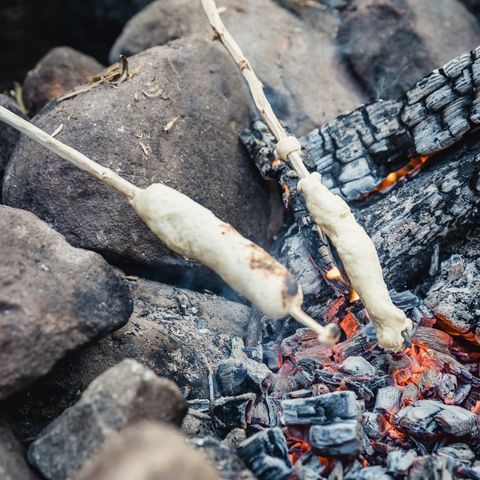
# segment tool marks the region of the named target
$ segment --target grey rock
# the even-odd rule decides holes
[[[248,98],[242,89],[237,69],[223,53],[220,46],[197,39],[150,50],[130,59],[130,72],[138,73],[118,86],[103,84],[84,94],[51,106],[36,116],[33,123],[50,132],[63,123],[63,128],[56,138],[75,147],[86,155],[115,170],[141,188],[155,182],[162,182],[185,193],[237,228],[246,236],[260,243],[267,241],[270,209],[268,195],[259,177],[238,142],[238,135],[248,122]],[[195,273],[202,272],[202,287],[221,282],[203,267],[170,251],[145,225],[122,197],[42,147],[27,139],[21,139],[10,163],[4,186],[4,203],[32,211],[64,234],[73,245],[96,250],[115,262],[139,265],[152,269],[157,277],[183,278],[185,283],[194,284]],[[164,130],[164,126],[178,115],[182,116],[168,134]],[[169,99],[162,99],[164,91]]]
[[[10,430],[7,425],[0,423],[0,478],[3,480],[34,480],[38,477],[32,472],[27,464],[23,448]]]
[[[480,40],[480,34],[473,16],[456,0],[425,0],[421,2],[414,0],[354,0],[352,9],[346,12],[338,34],[338,40],[341,50],[347,58],[353,70],[366,87],[372,98],[394,98],[412,87],[417,80],[438,65],[444,63],[464,50],[478,44]],[[449,74],[455,75],[461,67],[461,63],[449,64]],[[411,94],[410,99],[419,97]]]
[[[174,428],[157,423],[149,422],[141,422],[115,435],[92,461],[81,472],[76,480],[170,480],[174,478],[178,480],[189,480],[194,478],[200,480],[219,480],[219,476],[205,455],[188,445],[186,439]]]
[[[46,428],[31,445],[28,451],[29,460],[48,480],[67,480],[75,478],[82,467],[94,457],[113,434],[141,420],[154,420],[168,422],[180,425],[187,409],[186,403],[177,386],[169,380],[157,376],[153,371],[133,360],[127,359],[105,372],[91,383],[78,402],[66,410]]]
[[[0,122],[0,196],[1,194],[4,171],[20,135],[20,133],[16,130],[2,122]],[[25,117],[14,100],[6,95],[0,94],[0,105],[23,118]]]
[[[4,206],[0,206],[0,306],[0,398],[4,398],[48,372],[58,360],[70,351],[125,324],[129,318],[132,308],[131,298],[126,283],[98,254],[74,248],[67,243],[63,237],[30,213]]]
[[[151,368],[156,374],[174,380],[187,398],[210,398],[209,380],[219,363],[229,356],[228,346],[230,337],[240,332],[247,338],[250,334],[258,338],[259,327],[250,322],[250,308],[212,295],[202,294],[149,281],[139,280],[130,284],[134,305],[133,315],[125,326],[102,339],[88,345],[69,355],[58,363],[49,375],[35,383],[30,389],[13,397],[2,408],[20,438],[25,440],[36,436],[42,428],[67,407],[77,400],[79,395],[98,375],[126,358],[132,358]]]
[[[336,53],[334,37],[339,24],[338,15],[329,11],[321,11],[314,26],[272,0],[224,0],[221,5],[227,9],[222,13],[222,19],[251,62],[266,88],[267,95],[270,99],[277,114],[284,120],[288,121],[291,128],[305,132],[310,128],[358,105],[364,100],[357,87]],[[212,38],[211,29],[200,6],[192,8],[191,0],[157,0],[137,15],[129,22],[111,50],[110,57],[113,62],[122,53],[128,55],[137,53],[154,46],[163,44],[175,38],[198,34],[206,38]],[[308,65],[308,68],[299,68],[299,65]],[[218,56],[228,56],[225,51]],[[269,19],[268,25],[264,21],[265,17]],[[238,83],[243,81],[239,76]]]
[[[27,75],[23,83],[23,98],[26,108],[31,115],[35,114],[45,105],[50,101],[61,96],[76,87],[83,84],[88,83],[89,78],[101,72],[105,67],[91,57],[69,47],[57,47],[48,52]]]

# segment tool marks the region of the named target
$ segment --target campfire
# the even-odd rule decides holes
[[[396,99],[376,100],[328,120],[297,139],[293,132],[298,126],[279,120],[282,103],[245,55],[223,15],[231,6],[219,9],[213,0],[201,0],[203,22],[214,30],[207,42],[194,34],[168,51],[158,50],[170,82],[161,82],[159,64],[145,54],[129,58],[121,36],[111,52],[120,53],[120,62],[73,89],[56,86],[47,106],[30,119],[19,85],[0,106],[0,117],[13,141],[3,183],[6,263],[14,272],[0,277],[6,295],[0,298],[0,407],[0,475],[17,480],[7,468],[50,480],[96,480],[166,478],[299,480],[480,479],[480,272],[479,257],[480,175],[479,133],[480,47],[458,56],[419,80]],[[251,123],[229,125],[257,172],[252,175],[283,214],[273,236],[254,242],[206,201],[208,186],[199,196],[151,172],[159,154],[145,120],[146,102],[155,102],[154,111],[168,110],[156,127],[169,156],[178,142],[188,143],[188,107],[205,99],[183,91],[183,69],[206,48],[218,65],[201,65],[222,84],[221,107],[211,115],[209,98],[200,110],[212,121],[227,125],[221,117],[228,105],[230,76],[239,99],[249,98],[240,83],[243,75],[253,105],[246,107]],[[217,174],[226,186],[224,164],[237,175],[226,159],[202,172],[202,162],[214,155],[218,133],[206,120],[201,142],[181,152],[178,171],[189,174],[183,163],[193,150],[201,155],[199,189]],[[115,163],[123,150],[101,147],[109,162],[95,153],[95,138],[105,138],[112,122],[117,139],[130,136],[143,164]],[[346,17],[363,13],[318,1],[282,1],[278,7],[299,21],[333,7]],[[103,102],[103,109],[125,100],[125,112],[142,118],[133,130],[124,118],[98,118],[92,123],[84,102]],[[73,219],[54,203],[68,201],[75,187],[85,209]],[[15,289],[20,277],[33,301],[24,308]],[[91,138],[83,148],[72,143],[72,133]],[[68,177],[59,200],[50,195]],[[91,195],[82,189],[80,178],[94,185]],[[52,298],[70,302],[67,307],[51,307]],[[79,128],[75,122],[80,114],[89,120]],[[176,48],[189,52],[177,63]],[[77,276],[83,280],[71,286],[67,279]],[[45,118],[59,119],[54,130]],[[42,277],[32,288],[33,271]],[[224,81],[228,67],[239,67]],[[59,174],[40,178],[43,170]],[[83,213],[99,224],[84,222]],[[120,241],[111,233],[122,229]]]

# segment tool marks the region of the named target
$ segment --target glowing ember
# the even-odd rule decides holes
[[[282,163],[280,159],[274,159],[272,163],[272,167],[275,169],[281,168],[279,167],[283,164]]]
[[[329,281],[337,280],[346,283],[346,282],[343,276],[340,271],[337,267],[334,267],[327,271],[325,275],[326,279],[331,280]]]
[[[287,185],[284,185],[283,189],[282,198],[285,208],[288,208],[290,200],[291,194],[290,190]]]
[[[421,156],[413,158],[405,165],[396,171],[389,174],[387,176],[384,180],[371,191],[359,197],[359,200],[364,200],[377,193],[387,193],[399,182],[406,178],[410,178],[417,174],[425,163],[429,160],[430,156]]]

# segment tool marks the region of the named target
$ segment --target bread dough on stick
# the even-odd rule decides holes
[[[315,221],[332,242],[342,260],[346,273],[365,306],[369,316],[375,326],[379,345],[383,348],[399,351],[404,347],[404,339],[401,332],[410,330],[413,326],[412,321],[406,317],[405,313],[394,305],[391,301],[374,244],[363,228],[356,222],[350,208],[344,200],[330,192],[321,182],[321,176],[316,172],[298,181],[298,189],[304,194],[308,209]]]
[[[233,288],[253,303],[269,318],[277,319],[290,315],[317,333],[322,341],[332,343],[340,331],[335,325],[323,327],[301,311],[303,294],[299,285],[291,273],[264,250],[238,233],[231,225],[223,222],[210,211],[183,194],[163,184],[153,184],[143,190],[138,190],[129,202],[142,219],[159,238],[172,250],[187,257],[193,258],[208,266],[218,274]]]
[[[132,184],[111,170],[98,164],[73,148],[64,144],[37,127],[1,106],[0,107],[0,119],[60,156],[69,162],[127,197],[135,210],[156,235],[166,243],[172,250],[200,261],[215,270],[229,285],[250,300],[265,314],[275,319],[289,315],[318,334],[321,341],[328,343],[335,342],[340,333],[339,326],[332,324],[323,327],[301,310],[303,294],[294,277],[265,251],[243,237],[230,225],[220,221],[213,213],[179,192],[162,184],[155,184],[143,190]]]

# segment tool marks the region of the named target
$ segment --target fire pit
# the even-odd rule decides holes
[[[436,52],[417,29],[422,9],[408,1],[259,0],[258,4],[226,0],[217,12],[241,40],[265,84],[266,96],[283,121],[278,131],[254,113],[237,71],[211,36],[203,11],[182,0],[158,0],[134,17],[115,44],[111,54],[137,54],[100,72],[101,66],[70,49],[51,51],[14,91],[0,97],[0,106],[40,127],[36,130],[24,121],[20,130],[125,195],[158,239],[118,196],[0,123],[0,170],[4,205],[0,205],[3,253],[0,286],[0,477],[8,479],[87,480],[139,480],[171,478],[288,480],[480,479],[480,136],[480,46],[461,54],[429,74]],[[323,186],[346,202],[375,245],[393,306],[414,326],[398,332],[401,348],[383,348],[379,326],[363,303],[339,244],[320,228],[300,179],[320,173]],[[279,58],[294,49],[296,59],[305,59],[304,45],[327,44],[329,28],[339,35],[327,63],[338,71],[349,71],[334,88],[346,92],[351,81],[358,86],[343,97],[350,112],[315,116],[297,89],[301,65],[285,70],[279,84],[275,63],[265,59],[267,47],[248,45],[241,33],[249,24],[262,25],[262,11],[272,13],[272,25],[281,25],[286,39],[275,43]],[[405,45],[404,35],[419,48],[410,52],[416,82],[395,84],[380,41],[370,31],[374,26],[386,43],[389,32]],[[178,234],[161,209],[182,204],[200,240]],[[371,84],[372,68],[359,58],[360,38],[367,57],[376,61],[384,83]],[[223,237],[236,239],[231,250],[214,247],[230,260],[219,267],[213,248]],[[139,196],[151,186],[161,189],[155,209]],[[242,248],[251,249],[250,262],[238,279],[229,273],[243,261]],[[259,292],[275,291],[278,271],[280,308]],[[233,56],[248,81],[249,62],[234,50]],[[473,15],[462,5],[461,16],[476,33]],[[388,92],[385,100],[371,99],[372,91],[381,86]],[[229,41],[210,15],[216,40]],[[300,151],[293,146],[293,130],[303,132]],[[290,160],[292,152],[302,157],[302,168]],[[280,38],[265,25],[266,39]],[[64,143],[79,150],[62,155]],[[474,13],[479,8],[470,0],[464,4]],[[237,225],[245,239],[224,221]],[[265,270],[269,291],[260,281]],[[162,19],[161,36],[153,27]]]

